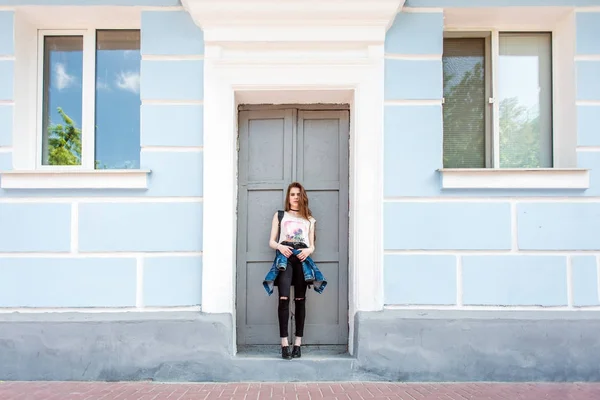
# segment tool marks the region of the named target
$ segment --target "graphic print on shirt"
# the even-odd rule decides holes
[[[301,222],[292,220],[284,221],[285,241],[294,242],[305,242],[304,229],[306,224]]]

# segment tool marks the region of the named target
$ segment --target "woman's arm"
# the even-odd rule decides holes
[[[271,232],[270,236],[269,245],[273,250],[278,250],[285,256],[289,258],[292,254],[291,247],[282,245],[277,242],[278,238],[277,236],[279,228],[278,216],[275,212],[272,222]]]
[[[315,251],[315,227],[316,221],[311,221],[309,229],[309,237],[311,245],[310,247],[301,250],[300,254],[296,256],[301,260],[299,261],[303,261]]]

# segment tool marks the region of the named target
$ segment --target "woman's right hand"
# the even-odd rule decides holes
[[[288,246],[282,245],[281,244],[277,246],[277,249],[287,258],[288,258],[293,254],[292,252],[292,248]]]

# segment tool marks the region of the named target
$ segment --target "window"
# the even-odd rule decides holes
[[[139,30],[95,30],[67,31],[39,31],[39,48],[40,94],[38,98],[40,120],[38,124],[39,143],[38,162],[41,167],[57,167],[87,169],[139,169],[140,147],[140,34]]]
[[[444,137],[443,142],[443,168],[547,168],[553,166],[552,75],[552,44],[551,33],[523,33],[501,32],[484,34],[447,34],[444,39],[443,58],[444,103],[443,108]]]

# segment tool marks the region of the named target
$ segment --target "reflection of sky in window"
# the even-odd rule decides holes
[[[539,113],[539,92],[540,82],[539,73],[540,71],[539,60],[537,56],[527,56],[521,55],[517,56],[507,55],[501,55],[499,61],[498,76],[499,74],[498,87],[498,97],[500,101],[505,99],[514,97],[518,98],[518,103],[536,113]]]
[[[140,148],[140,68],[139,31],[97,31],[98,48],[96,52],[96,65],[95,156],[98,168],[139,168]],[[77,128],[82,128],[82,51],[63,51],[58,47],[49,53],[50,61],[49,66],[50,84],[47,88],[47,116],[51,124],[64,124],[56,109],[60,106],[66,114],[72,118]],[[71,39],[82,41],[82,37],[72,37]],[[86,140],[85,130],[82,134],[82,141]]]
[[[45,103],[44,117],[45,123],[43,129],[44,139],[43,164],[47,165],[48,150],[47,145],[48,125],[65,124],[57,110],[59,106],[73,121],[76,128],[82,128],[82,65],[83,61],[82,38],[76,36],[68,37],[62,37],[46,37],[45,42],[46,51],[45,61],[49,64],[45,65],[45,79],[48,83],[45,88]]]
[[[97,36],[96,71],[96,156],[97,168],[139,168],[140,138],[140,47],[139,31],[98,31]]]

